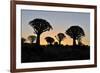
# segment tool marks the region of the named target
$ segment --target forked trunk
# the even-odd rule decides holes
[[[76,45],[76,41],[73,37],[73,45]]]
[[[36,43],[38,45],[40,45],[40,34],[37,34],[37,38]]]
[[[59,45],[61,45],[61,41],[59,39]]]

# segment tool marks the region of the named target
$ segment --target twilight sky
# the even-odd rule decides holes
[[[70,26],[77,25],[81,27],[81,29],[82,27],[85,33],[85,37],[82,38],[82,42],[87,45],[89,45],[90,41],[89,43],[90,39],[90,14],[88,13],[84,13],[80,12],[82,13],[76,12],[66,12],[56,11],[58,12],[54,11],[48,11],[32,10],[21,10],[21,20],[22,18],[21,23],[22,27],[21,28],[22,31],[21,32],[22,38],[23,36],[26,40],[28,36],[31,35],[37,35],[33,33],[35,32],[34,31],[33,29],[29,24],[30,21],[36,18],[39,18],[44,19],[50,23],[51,26],[52,24],[53,30],[47,31],[43,33],[42,33],[40,41],[41,44],[47,44],[44,38],[48,36],[52,37],[56,40],[54,41],[58,41],[55,39],[55,35],[57,35],[59,33],[64,33],[66,36],[66,37],[62,42],[62,44],[67,45],[65,44],[70,45],[72,45],[73,41],[72,38],[71,38],[67,35],[65,33],[65,32]],[[28,43],[28,40],[27,41]]]

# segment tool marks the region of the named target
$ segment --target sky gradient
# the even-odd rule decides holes
[[[59,33],[64,33],[66,35],[66,37],[61,43],[65,45],[72,45],[73,41],[72,38],[71,38],[67,35],[65,33],[65,32],[70,26],[74,26],[77,25],[81,27],[81,29],[82,27],[85,33],[85,37],[82,38],[82,42],[87,45],[91,44],[90,43],[90,14],[88,13],[84,13],[80,12],[82,13],[76,12],[66,12],[56,11],[58,12],[54,11],[48,11],[32,10],[21,10],[21,26],[22,24],[21,31],[22,29],[21,34],[22,36],[20,37],[25,37],[23,38],[27,39],[27,43],[28,41],[27,37],[30,35],[37,35],[33,33],[35,32],[34,31],[33,29],[29,24],[30,21],[36,18],[39,18],[44,19],[50,23],[50,24],[53,28],[53,30],[47,31],[43,33],[42,34],[40,40],[40,44],[47,44],[47,43],[44,38],[48,36],[52,37],[56,40],[54,41],[58,41],[55,39],[55,35],[57,35]]]

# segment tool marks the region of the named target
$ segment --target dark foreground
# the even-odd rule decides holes
[[[33,62],[39,62],[54,61],[61,61],[76,60],[85,60],[90,59],[90,47],[88,46],[70,46],[66,45],[68,46],[58,45],[50,45],[42,46],[38,46],[34,44],[32,44],[24,43],[23,45],[22,43],[21,56],[21,61],[22,63]]]

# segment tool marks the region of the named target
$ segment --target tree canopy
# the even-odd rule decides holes
[[[53,29],[49,22],[44,19],[39,18],[35,18],[37,19],[34,19],[28,23],[33,27],[35,33],[37,34],[37,40],[36,42],[39,46],[40,44],[40,36],[43,32],[50,31],[50,29]]]
[[[74,41],[82,37],[83,36],[85,36],[84,30],[79,26],[71,26],[68,30],[67,29],[65,33],[71,37],[72,39],[73,37],[73,45],[76,45],[76,41]]]
[[[62,40],[66,37],[63,33],[59,33],[55,36],[59,43],[60,46]]]
[[[36,37],[35,35],[30,35],[29,37],[28,35],[28,40],[32,43],[35,41]]]
[[[53,45],[51,44],[55,41],[54,40],[53,38],[48,36],[48,37],[45,38],[46,42],[51,45]]]

